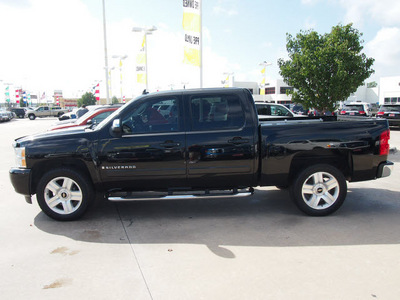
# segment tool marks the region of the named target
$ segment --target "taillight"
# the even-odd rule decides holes
[[[343,110],[339,113],[342,114],[346,114],[346,111]]]
[[[366,114],[366,112],[364,111],[359,111],[359,114],[362,115]]]
[[[383,116],[384,114],[383,110],[382,112],[378,112],[377,115],[379,116]]]
[[[389,154],[389,150],[390,146],[389,145],[390,135],[390,131],[389,129],[385,131],[380,135],[380,146],[379,155],[387,155]]]

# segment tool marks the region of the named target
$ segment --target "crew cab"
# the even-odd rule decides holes
[[[61,107],[57,106],[41,106],[34,109],[35,110],[30,110],[26,112],[26,116],[31,120],[35,120],[35,118],[40,117],[59,117],[65,113],[68,112],[68,109],[62,109]]]
[[[394,163],[387,161],[390,135],[387,121],[374,119],[322,121],[324,118],[259,121],[255,104],[250,91],[239,88],[218,89],[204,89],[160,92],[142,95],[119,109],[98,125],[85,128],[59,130],[18,138],[13,144],[18,164],[10,170],[10,178],[16,192],[24,195],[27,202],[32,204],[32,195],[36,194],[37,201],[44,213],[57,220],[73,220],[82,216],[100,191],[111,201],[122,201],[160,199],[190,199],[204,197],[235,197],[252,195],[256,186],[277,186],[281,188],[290,188],[292,200],[306,214],[319,216],[331,214],[341,206],[347,194],[347,181],[364,181],[389,176]],[[167,115],[163,115],[155,108],[166,103],[174,106]]]

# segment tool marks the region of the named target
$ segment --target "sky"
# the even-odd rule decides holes
[[[330,32],[333,26],[350,23],[362,33],[364,54],[375,59],[374,68],[375,72],[368,81],[379,81],[380,77],[400,75],[400,0],[288,0],[284,1],[258,0],[202,0],[203,44],[203,87],[220,87],[227,73],[232,73],[236,81],[261,81],[262,77],[260,63],[266,61],[271,63],[266,70],[267,81],[280,78],[277,62],[279,58],[287,59],[286,34],[296,35],[302,30],[314,30],[321,34]],[[105,55],[102,0],[0,0],[0,87],[3,91],[8,84],[11,90],[22,88],[36,94],[52,95],[54,90],[62,90],[64,97],[79,97],[100,81],[101,97],[105,97]],[[156,31],[148,37],[148,78],[150,91],[199,87],[199,68],[183,65],[184,32],[182,26],[182,0],[104,0],[105,5],[107,50],[109,67],[116,67],[111,72],[112,95],[130,98],[141,93],[145,86],[136,82],[136,57],[142,42],[142,34],[132,31],[133,27],[157,27]],[[118,60],[112,56],[127,55],[120,70]],[[4,92],[0,92],[0,102],[4,102]],[[122,73],[122,86],[120,78]]]

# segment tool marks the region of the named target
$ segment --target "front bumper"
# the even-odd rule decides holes
[[[387,161],[382,163],[378,166],[377,177],[378,178],[386,177],[390,176],[393,170],[394,163],[390,162],[391,161]]]
[[[32,193],[31,188],[31,169],[19,168],[11,168],[9,172],[10,179],[13,186],[16,192],[25,196],[25,198],[30,197]]]

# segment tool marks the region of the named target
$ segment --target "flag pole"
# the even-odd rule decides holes
[[[103,24],[104,42],[104,46],[105,62],[106,88],[106,103],[109,104],[110,104],[109,87],[108,80],[109,82],[108,71],[109,73],[108,66],[108,58],[107,49],[106,30],[106,25],[105,6],[105,0],[102,0],[103,8]]]
[[[202,28],[202,1],[200,1],[200,88],[203,88],[203,53],[202,55],[203,45]]]

